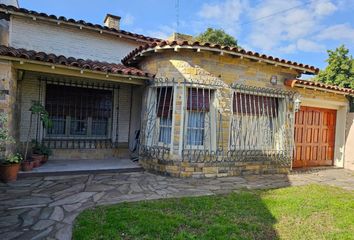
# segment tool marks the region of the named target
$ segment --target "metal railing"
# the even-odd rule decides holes
[[[156,79],[150,83],[146,93],[143,122],[141,131],[140,154],[142,158],[164,161],[171,161],[171,155],[178,156],[184,161],[193,162],[229,162],[262,161],[269,160],[287,163],[291,160],[293,143],[292,139],[292,119],[294,114],[292,110],[293,92],[277,89],[261,88],[239,85],[228,86],[222,83],[208,84],[198,81],[188,80],[178,81],[166,79]]]
[[[39,77],[39,92],[38,101],[43,103],[51,119],[53,124],[52,128],[44,130],[37,118],[36,134],[35,139],[53,149],[85,149],[108,148],[118,147],[118,138],[119,112],[117,100],[119,97],[119,87],[116,83],[82,80],[65,79],[53,77]]]

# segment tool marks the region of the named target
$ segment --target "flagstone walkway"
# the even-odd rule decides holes
[[[312,173],[288,175],[272,175],[237,177],[230,177],[214,179],[182,179],[160,176],[144,172],[130,173],[78,175],[25,178],[13,183],[7,184],[0,183],[0,239],[4,240],[11,239],[71,239],[72,225],[77,215],[86,208],[104,204],[112,204],[127,201],[135,201],[175,197],[209,195],[226,193],[243,188],[256,189],[278,188],[287,186],[314,183],[326,184],[340,187],[350,190],[354,190],[354,172],[341,169],[331,169]]]

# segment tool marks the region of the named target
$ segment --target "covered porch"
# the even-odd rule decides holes
[[[47,164],[35,170],[34,172],[56,172],[92,170],[101,170],[127,168],[137,169],[139,165],[130,160],[136,157],[135,153],[137,141],[135,136],[140,128],[141,99],[145,82],[150,76],[135,68],[127,67],[121,64],[116,64],[56,56],[52,54],[38,53],[21,49],[5,48],[2,57],[7,60],[15,81],[15,89],[10,93],[16,104],[10,115],[14,120],[12,129],[18,151],[24,151],[28,142],[30,147],[34,143],[40,144],[51,149],[52,153]],[[47,111],[52,124],[50,128],[45,128],[38,115],[31,113],[30,109],[34,102],[41,104]]]

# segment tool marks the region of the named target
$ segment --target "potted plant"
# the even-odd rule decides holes
[[[43,160],[44,156],[44,154],[42,152],[41,146],[37,141],[33,140],[32,154],[31,158],[33,163],[33,167],[35,168],[40,166]]]
[[[44,155],[42,161],[43,164],[47,162],[49,157],[52,153],[52,150],[47,146],[43,144],[41,146],[41,153]]]
[[[21,163],[21,167],[22,171],[31,171],[33,168],[33,161],[30,159],[25,159],[27,160],[23,160]]]
[[[7,114],[3,113],[0,113],[0,179],[6,182],[10,181],[15,180],[17,179],[17,175],[19,168],[19,163],[22,159],[21,155],[17,154],[13,155],[14,154],[6,154],[7,149],[7,145],[12,143],[14,142],[13,138],[9,135],[9,132],[7,122]]]
[[[26,160],[27,159],[28,153],[29,143],[31,135],[32,124],[33,120],[33,115],[37,115],[39,120],[42,122],[44,128],[51,128],[52,126],[52,122],[49,116],[49,114],[46,110],[44,106],[38,101],[33,101],[31,106],[29,110],[31,113],[29,125],[29,129],[27,137],[25,152],[24,156]],[[42,154],[40,145],[36,140],[33,147],[32,148],[32,156],[34,167],[39,166],[40,162],[42,162],[43,158],[44,155]]]
[[[22,161],[22,157],[21,155],[17,153],[18,154],[11,154],[5,157],[5,160],[1,163],[0,168],[1,177],[2,181],[6,182],[15,181],[17,180],[17,176],[20,166],[20,162]]]

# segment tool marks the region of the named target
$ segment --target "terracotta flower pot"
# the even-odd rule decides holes
[[[33,168],[33,162],[31,161],[24,161],[21,163],[22,169],[22,171],[31,171]]]
[[[48,155],[44,155],[41,163],[44,164],[48,161]]]
[[[43,161],[43,159],[44,155],[34,154],[32,154],[33,167],[35,168],[40,166],[42,161]]]
[[[18,180],[17,179],[17,175],[20,167],[20,164],[9,164],[7,165],[0,165],[0,172],[1,180],[5,182],[9,182]]]
[[[39,161],[41,160],[36,159],[32,159],[33,164],[33,168],[35,168],[39,167],[41,162]]]

